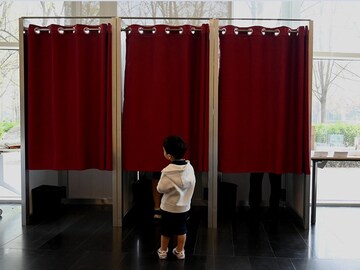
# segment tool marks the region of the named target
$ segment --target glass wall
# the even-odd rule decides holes
[[[254,18],[285,19],[311,19],[314,23],[314,50],[312,100],[312,120],[314,135],[312,141],[312,151],[325,151],[330,154],[336,151],[347,152],[353,155],[360,155],[360,57],[359,49],[360,45],[360,18],[357,13],[360,8],[360,1],[260,1],[240,0],[238,1],[110,1],[93,2],[89,1],[6,1],[0,2],[0,11],[2,15],[0,19],[0,133],[2,148],[20,142],[20,137],[16,130],[19,125],[19,99],[18,18],[31,16],[48,17],[79,16],[162,17],[168,17],[160,23],[173,23],[172,18],[188,18],[183,22],[197,24],[190,18]],[[261,21],[249,20],[249,24],[261,24]],[[152,22],[146,19],[146,23],[159,23],[155,18]],[[337,168],[351,165],[335,164]],[[5,168],[7,154],[3,154]],[[58,24],[67,22],[58,18]],[[46,25],[47,18],[40,20]],[[18,196],[20,192],[12,188]],[[297,27],[298,23],[294,22],[293,27]],[[0,188],[3,183],[0,176]],[[285,23],[291,27],[291,22]],[[183,23],[180,19],[176,23]],[[279,21],[273,23],[279,25]],[[355,199],[360,201],[360,197]]]

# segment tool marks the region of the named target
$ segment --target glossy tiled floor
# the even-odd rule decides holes
[[[259,223],[249,222],[248,216],[245,210],[239,210],[234,218],[223,218],[219,221],[218,229],[207,229],[206,207],[193,208],[189,224],[188,241],[186,247],[186,259],[182,262],[171,257],[165,261],[159,261],[155,253],[159,243],[159,226],[140,211],[136,212],[137,218],[127,218],[122,228],[113,228],[111,208],[107,206],[73,206],[66,208],[60,218],[41,222],[37,224],[24,227],[21,226],[21,209],[19,205],[0,205],[4,212],[0,222],[0,270],[41,269],[47,270],[54,269],[124,269],[128,270],[153,269],[167,269],[176,270],[183,269],[206,270],[215,269],[226,270],[241,269],[245,270],[272,269],[351,270],[360,268],[360,208],[330,208],[318,207],[317,224],[308,230],[304,230],[294,224],[283,210],[279,222],[273,222],[264,216]]]

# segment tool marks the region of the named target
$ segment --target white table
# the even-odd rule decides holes
[[[312,189],[311,210],[311,224],[315,224],[316,222],[316,213],[317,191],[317,168],[324,168],[324,167],[328,161],[360,161],[360,156],[353,156],[349,155],[345,157],[335,156],[319,156],[313,155],[312,157],[311,155],[312,165]]]

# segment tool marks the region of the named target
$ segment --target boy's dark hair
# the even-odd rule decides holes
[[[166,152],[166,153],[171,155],[176,159],[182,159],[184,156],[187,149],[186,143],[183,141],[181,137],[177,136],[169,136],[165,138],[163,142],[163,146]]]

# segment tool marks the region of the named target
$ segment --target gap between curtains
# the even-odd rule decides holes
[[[130,25],[131,31],[127,31],[126,38],[126,59],[123,116],[122,141],[123,169],[131,171],[160,171],[167,163],[163,155],[162,143],[164,138],[169,135],[179,135],[187,142],[188,148],[186,157],[191,161],[196,171],[207,171],[208,165],[208,124],[209,114],[208,110],[209,90],[209,27],[205,23],[200,28],[189,25],[177,26],[157,25],[152,27],[136,25]]]
[[[219,170],[226,173],[259,172],[310,174],[309,139],[309,100],[308,77],[308,27],[299,27],[297,33],[289,33],[289,27],[279,27],[280,32],[278,35],[271,32],[262,32],[262,27],[258,26],[249,27],[253,30],[252,35],[246,31],[237,31],[249,28],[237,28],[233,26],[225,26],[226,34],[220,33],[219,117]]]
[[[32,170],[52,169],[57,170],[80,170],[93,168],[103,170],[112,170],[112,151],[111,92],[111,24],[102,24],[97,26],[75,25],[72,30],[69,26],[52,25],[45,27],[30,25],[25,35],[26,90],[26,137],[27,169]],[[62,34],[61,28],[66,28]]]

